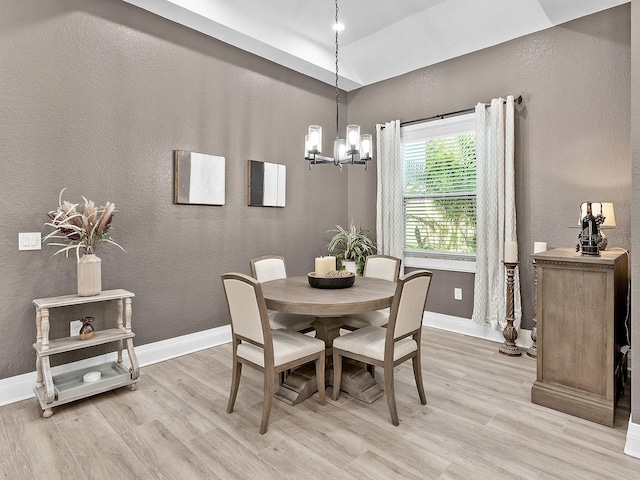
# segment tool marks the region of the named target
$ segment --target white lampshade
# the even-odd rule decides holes
[[[602,205],[602,214],[605,218],[604,223],[600,226],[605,227],[616,227],[616,222],[615,215],[613,203],[609,202],[604,202],[600,205]]]
[[[609,202],[591,202],[591,212],[594,217],[601,213],[604,218],[604,223],[600,226],[605,228],[609,227],[611,228],[616,226],[615,214],[614,209],[613,203]],[[579,220],[578,225],[582,225],[582,219],[587,213],[587,202],[583,202],[581,205],[581,211]]]

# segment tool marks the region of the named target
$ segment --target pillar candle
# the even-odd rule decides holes
[[[326,277],[328,271],[335,270],[336,268],[336,258],[333,256],[324,256],[315,258],[315,277]]]
[[[506,241],[504,245],[504,263],[517,263],[518,259],[517,250],[517,242]]]
[[[336,257],[334,256],[330,256],[326,257],[328,260],[328,271],[332,271],[336,270]]]
[[[322,277],[326,276],[326,272],[327,272],[324,259],[324,257],[316,257],[315,260],[315,275],[318,277]]]
[[[534,248],[533,253],[537,253],[546,251],[547,249],[547,243],[545,242],[534,242]]]

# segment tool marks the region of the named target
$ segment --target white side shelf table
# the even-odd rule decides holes
[[[43,412],[43,417],[47,418],[53,415],[53,407],[113,389],[128,385],[131,390],[136,390],[139,377],[139,365],[134,351],[133,340],[134,334],[131,328],[131,302],[134,294],[124,289],[102,291],[99,295],[87,297],[72,295],[35,299],[37,336],[35,345],[37,380],[34,390]],[[53,308],[107,301],[117,301],[117,327],[95,332],[91,339],[83,340],[78,336],[49,340],[50,325],[49,320],[49,310]],[[112,342],[117,342],[117,362],[109,363],[76,371],[53,377],[51,373],[50,356],[53,355]],[[101,371],[101,378],[97,382],[83,383],[83,376],[90,371]],[[131,366],[128,370],[123,366],[123,349],[125,345]]]

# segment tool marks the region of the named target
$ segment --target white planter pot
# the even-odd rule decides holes
[[[357,266],[355,261],[348,261],[342,260],[342,265],[346,271],[349,271],[355,273],[353,274],[357,274]]]
[[[99,294],[101,291],[101,259],[94,254],[85,254],[77,261],[77,288],[78,296],[91,296]]]

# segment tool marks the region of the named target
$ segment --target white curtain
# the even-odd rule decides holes
[[[480,104],[476,105],[477,192],[477,235],[473,322],[479,324],[489,323],[494,328],[504,327],[506,323],[506,272],[503,263],[505,241],[517,242],[516,224],[514,153],[514,106],[513,96],[491,100],[491,106]],[[521,318],[521,306],[518,268],[516,268],[514,291],[514,325],[519,329]]]
[[[379,253],[403,258],[404,246],[403,182],[404,170],[402,163],[402,156],[400,132],[400,120],[385,123],[376,125],[377,141],[377,218],[376,222],[377,238],[377,245]]]

